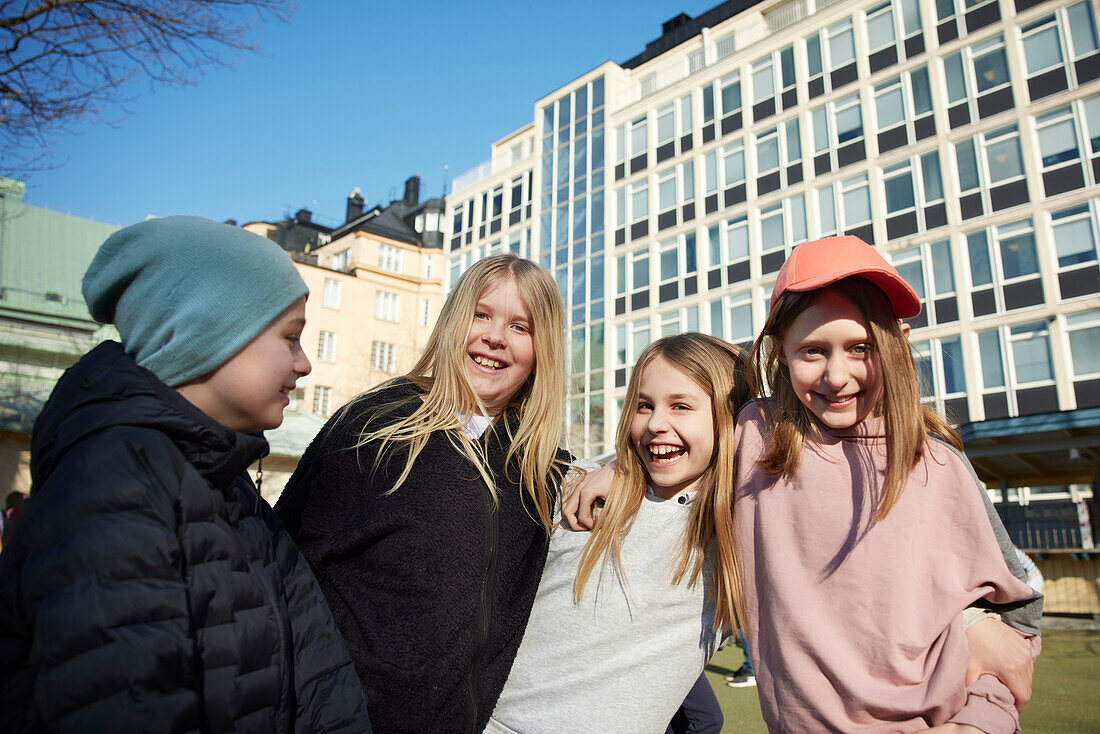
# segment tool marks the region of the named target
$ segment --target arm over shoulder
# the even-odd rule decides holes
[[[1015,553],[1013,545],[984,487],[966,456],[945,443],[936,440],[936,449],[948,452],[951,457],[962,464],[963,468],[970,481],[959,489],[964,492],[974,492],[980,501],[1005,565],[1014,577],[1026,583],[1026,574]],[[1042,594],[1033,593],[1029,596],[1009,603],[990,603],[988,607],[999,613],[1004,622],[1026,635],[1031,636],[1040,634],[1043,600]]]

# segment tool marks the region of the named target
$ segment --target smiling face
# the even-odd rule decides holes
[[[847,298],[833,290],[826,290],[792,321],[781,339],[780,360],[788,367],[792,388],[803,405],[827,427],[839,429],[848,428],[861,422],[870,415],[881,398],[883,378],[880,358],[872,343],[868,328],[858,308]]]
[[[630,427],[631,442],[635,452],[644,466],[655,494],[666,499],[694,489],[710,464],[715,447],[713,406],[711,398],[703,388],[659,355],[645,367],[641,379],[638,400]]]
[[[536,362],[532,319],[529,309],[522,299],[514,276],[510,275],[489,288],[478,299],[466,343],[466,365],[471,384],[489,415],[497,415],[525,383],[535,367]]]
[[[234,356],[210,373],[176,388],[187,400],[221,424],[241,432],[256,432],[276,428],[282,423],[284,409],[290,402],[289,396],[298,378],[310,374],[311,365],[301,346],[300,337],[305,324],[305,295],[286,309]]]

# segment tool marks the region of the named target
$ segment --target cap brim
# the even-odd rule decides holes
[[[884,292],[891,304],[895,317],[902,319],[912,318],[921,312],[920,298],[910,285],[893,272],[872,267],[831,273],[810,278],[786,287],[784,291],[806,292],[823,288],[848,277],[855,276],[864,278],[872,282]]]

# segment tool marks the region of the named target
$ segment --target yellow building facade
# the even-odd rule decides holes
[[[309,262],[296,263],[311,292],[307,305],[307,324],[302,339],[313,366],[313,372],[301,380],[295,397],[299,406],[324,418],[362,391],[409,370],[418,358],[441,307],[443,260],[441,251],[360,230],[335,239],[309,253]]]

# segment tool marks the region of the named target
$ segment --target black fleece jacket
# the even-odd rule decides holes
[[[260,498],[244,471],[268,449],[263,436],[238,433],[212,420],[124,353],[118,343],[108,342],[93,349],[62,377],[35,425],[32,440],[32,492],[11,542],[0,555],[0,732],[45,732],[355,732],[370,732],[360,685],[314,576],[270,507]]]
[[[404,484],[388,495],[408,456],[402,451],[386,457],[376,473],[371,473],[378,446],[354,448],[368,416],[383,410],[376,427],[410,414],[420,403],[419,395],[402,377],[332,418],[307,450],[276,507],[316,573],[363,682],[372,722],[377,732],[479,732],[486,723],[506,679],[525,628],[546,557],[549,537],[524,504],[526,493],[517,481],[518,469],[506,474],[503,464],[510,444],[502,421],[497,421],[483,436],[500,503],[496,506],[475,467],[440,433],[431,436]]]

